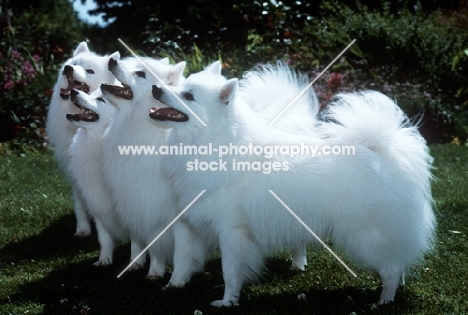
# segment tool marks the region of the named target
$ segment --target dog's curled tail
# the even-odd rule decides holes
[[[287,132],[297,133],[306,132],[316,124],[319,108],[319,104],[314,91],[309,85],[307,76],[296,72],[290,67],[283,63],[279,62],[273,65],[262,65],[257,67],[253,70],[246,73],[240,81],[240,87],[238,95],[256,114],[259,118],[263,118],[268,123],[272,122],[274,119],[278,119],[273,126]]]
[[[323,113],[323,117],[329,122],[323,125],[326,135],[349,144],[356,144],[364,146],[374,151],[383,157],[390,160],[396,167],[401,169],[405,172],[415,181],[419,183],[424,183],[430,195],[431,163],[433,159],[430,155],[425,139],[419,134],[417,123],[413,124],[398,106],[390,98],[379,92],[371,91],[364,92],[339,94]]]

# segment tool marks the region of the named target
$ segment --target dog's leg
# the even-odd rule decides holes
[[[91,227],[90,220],[84,199],[79,189],[76,185],[72,184],[72,189],[74,204],[74,210],[77,224],[75,233],[74,235],[79,237],[83,237],[91,235]]]
[[[143,246],[138,242],[134,240],[131,240],[131,252],[130,261],[134,261],[138,255],[140,255],[143,250],[144,250],[145,246]],[[129,270],[137,270],[142,268],[143,267],[146,260],[146,253],[145,253],[140,256],[130,268]]]
[[[98,261],[93,264],[96,266],[105,266],[111,264],[113,260],[113,252],[115,245],[115,241],[113,237],[109,232],[103,225],[101,220],[99,217],[95,217],[94,219],[96,226],[97,233],[100,246],[100,256]]]
[[[406,273],[402,272],[400,282],[400,286],[404,286],[405,284],[405,274]]]
[[[258,245],[253,241],[253,237],[249,237],[249,232],[247,227],[228,227],[220,236],[220,245],[222,257],[222,264],[223,276],[225,284],[225,288],[224,295],[222,300],[212,301],[211,306],[220,307],[227,307],[237,305],[243,283],[249,280],[252,280],[258,276],[263,265],[263,255]]]
[[[165,261],[161,255],[162,253],[157,250],[156,250],[151,247],[149,249],[150,265],[148,273],[146,277],[149,279],[154,280],[158,279],[164,276],[165,268]]]
[[[291,270],[299,270],[304,271],[307,264],[306,247],[306,245],[298,244],[300,245],[296,245],[293,249],[292,255],[292,259]]]
[[[206,244],[203,236],[192,230],[189,226],[182,222],[178,222],[174,227],[174,236],[175,240],[173,265],[174,269],[169,282],[165,288],[174,287],[180,287],[185,285],[190,279],[193,273],[198,272],[203,270],[204,265],[208,250],[210,244]]]
[[[382,292],[380,296],[379,305],[387,304],[394,301],[395,294],[397,289],[402,278],[402,272],[395,268],[388,268],[386,269],[382,269],[379,273],[382,282],[383,288]]]

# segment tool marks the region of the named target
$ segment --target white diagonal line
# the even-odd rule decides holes
[[[317,80],[326,72],[331,65],[332,65],[343,55],[356,40],[357,39],[354,39],[327,67],[306,87],[282,110],[269,124],[268,126],[270,126],[274,124],[295,102],[307,91],[307,89],[311,87],[315,82]]]
[[[271,190],[268,191],[288,210],[305,228],[326,248],[340,263],[355,277],[357,277],[357,275],[339,258],[322,240],[304,223],[287,205]]]
[[[139,56],[128,46],[119,38],[118,39],[137,60],[155,77],[166,89],[168,91],[193,115],[202,125],[206,127],[207,126],[200,117],[193,112],[191,108],[186,105],[175,93],[171,90],[159,76],[151,70]]]
[[[116,277],[119,278],[123,275],[121,274],[125,273],[145,252],[169,229],[194,203],[206,192],[206,190],[202,190],[199,195],[188,204],[185,209],[180,212],[167,226],[164,230],[159,233],[152,242],[147,245],[138,256],[134,258],[132,262]]]

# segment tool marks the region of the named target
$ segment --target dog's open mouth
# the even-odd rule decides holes
[[[157,107],[152,107],[150,110],[149,115],[152,120],[167,121],[182,122],[188,120],[188,116],[182,112],[174,108],[170,107],[159,108]]]
[[[72,90],[74,89],[82,91],[86,93],[89,93],[90,89],[88,85],[73,78],[73,76],[68,74],[64,74],[66,77],[68,81],[68,86],[65,88],[61,88],[60,91],[60,95],[62,99],[68,99],[70,95]]]
[[[101,84],[101,90],[109,92],[118,97],[125,98],[123,99],[131,100],[133,97],[133,93],[130,87],[126,85],[119,86],[106,84]]]
[[[81,110],[81,113],[73,114],[67,114],[66,117],[68,120],[75,121],[95,122],[99,119],[99,115],[95,112],[88,108],[80,104],[79,104],[77,99],[72,100],[72,101],[75,106]]]

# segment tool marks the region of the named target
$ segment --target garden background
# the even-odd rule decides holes
[[[79,42],[86,40],[91,50],[104,54],[119,50],[123,56],[130,55],[118,41],[119,37],[140,54],[187,61],[187,74],[198,71],[211,62],[220,58],[226,77],[241,77],[244,72],[259,64],[283,61],[314,78],[355,38],[355,44],[313,85],[323,108],[337,92],[367,89],[380,90],[394,99],[409,116],[420,122],[420,129],[430,146],[436,165],[434,193],[439,224],[437,250],[426,263],[416,267],[417,280],[397,293],[397,302],[389,308],[374,310],[366,306],[378,297],[378,279],[366,272],[357,281],[343,280],[345,274],[326,253],[309,253],[309,270],[303,274],[288,272],[285,256],[275,257],[268,265],[274,272],[262,284],[247,287],[243,292],[244,308],[229,312],[251,314],[309,314],[312,309],[318,314],[384,313],[401,314],[467,314],[468,212],[467,160],[468,110],[468,1],[416,0],[387,1],[365,0],[353,2],[326,0],[318,1],[276,0],[254,1],[180,0],[165,1],[147,0],[122,1],[95,0],[98,6],[92,13],[103,13],[108,26],[88,25],[78,19],[71,2],[64,0],[46,0],[28,1],[0,0],[0,251],[0,313],[15,314],[149,314],[148,309],[158,309],[167,314],[193,313],[196,307],[206,313],[222,314],[206,307],[222,291],[218,260],[207,266],[208,272],[194,279],[187,291],[160,293],[154,284],[142,280],[144,273],[137,273],[117,282],[114,275],[126,261],[125,247],[117,249],[116,260],[122,265],[99,271],[90,266],[97,254],[96,239],[74,239],[71,196],[69,186],[58,171],[47,144],[44,122],[53,87],[61,65],[71,54]],[[307,298],[301,304],[286,307],[282,300],[297,303],[297,294],[305,291]]]
[[[258,64],[283,60],[313,78],[353,39],[358,40],[350,49],[314,86],[324,106],[335,92],[357,90],[367,88],[380,90],[395,99],[410,116],[423,113],[422,133],[430,143],[451,142],[466,142],[468,118],[468,1],[411,0],[394,2],[365,0],[349,5],[336,1],[255,1],[177,0],[164,2],[151,0],[123,1],[96,0],[98,7],[92,13],[102,13],[108,24],[105,28],[83,24],[67,0],[43,0],[25,3],[11,0],[1,0],[1,16],[2,38],[0,42],[0,105],[0,153],[10,154],[41,151],[44,143],[44,118],[59,68],[80,41],[87,40],[91,49],[104,54],[118,50],[124,55],[130,55],[117,39],[122,39],[141,54],[160,57],[167,56],[176,61],[184,60],[188,62],[187,74],[197,71],[210,62],[219,58],[223,61],[224,75],[240,77],[246,71]]]

